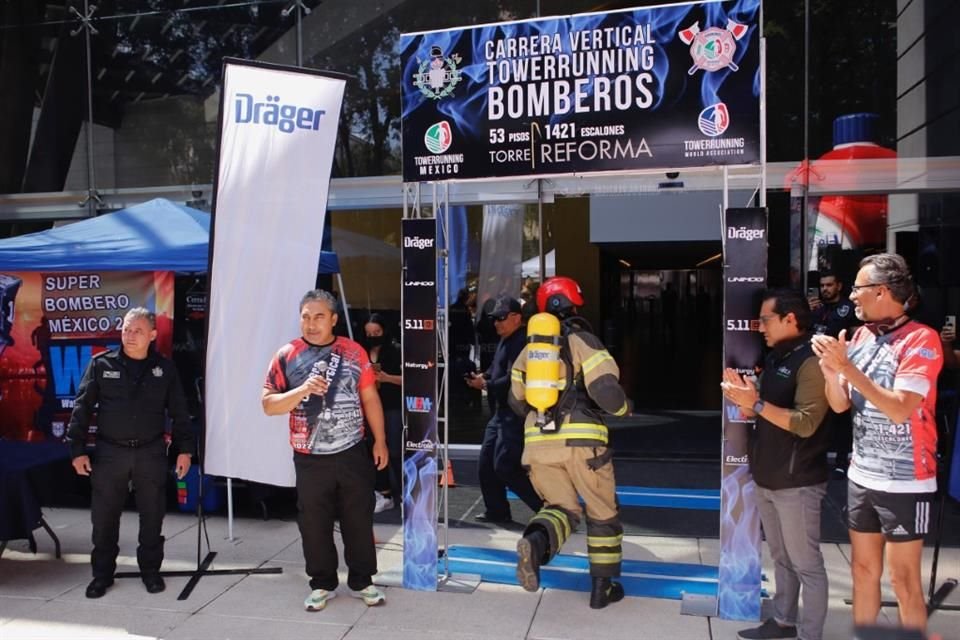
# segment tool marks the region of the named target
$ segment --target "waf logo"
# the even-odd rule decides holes
[[[698,117],[698,127],[703,134],[710,137],[716,137],[721,135],[728,129],[730,122],[730,116],[726,104],[721,102],[709,106],[701,111]]]
[[[688,75],[693,75],[699,68],[709,72],[729,67],[735,72],[739,68],[733,60],[737,47],[736,42],[743,38],[748,32],[748,26],[728,20],[726,28],[713,27],[700,31],[699,21],[678,33],[679,38],[686,44],[690,45],[690,52],[694,63],[688,71]]]
[[[424,142],[427,150],[434,154],[440,154],[444,152],[451,146],[452,140],[452,132],[449,122],[445,121],[441,121],[429,127],[424,136]]]
[[[431,399],[427,397],[411,396],[406,396],[405,401],[408,412],[419,413],[428,413],[431,411],[433,404]]]
[[[439,100],[451,94],[456,86],[463,79],[458,67],[462,59],[457,53],[445,58],[442,49],[434,44],[431,48],[430,58],[420,61],[417,72],[413,75],[414,85],[429,99]]]

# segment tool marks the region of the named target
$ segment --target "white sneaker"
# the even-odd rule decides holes
[[[323,589],[316,589],[311,592],[304,602],[305,609],[312,612],[321,611],[326,607],[328,601],[334,599],[336,596],[336,592]]]
[[[351,591],[352,596],[363,600],[364,603],[368,606],[376,606],[385,603],[385,595],[375,585],[371,584],[362,590],[358,591]]]
[[[378,513],[389,510],[394,508],[394,502],[392,498],[384,495],[379,492],[375,491],[375,506],[374,513]]]

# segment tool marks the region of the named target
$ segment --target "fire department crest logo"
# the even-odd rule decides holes
[[[158,378],[163,376],[163,370],[160,366],[156,366],[151,371],[153,376]]]
[[[680,31],[677,36],[685,43],[689,45],[693,64],[688,71],[689,76],[695,74],[698,69],[711,72],[726,68],[737,71],[739,66],[733,60],[737,47],[737,42],[747,34],[749,26],[729,20],[725,28],[713,27],[701,30],[698,21],[689,27]]]
[[[430,58],[420,61],[417,72],[413,77],[414,84],[428,99],[439,100],[450,95],[463,77],[458,67],[461,61],[461,57],[455,53],[447,57],[443,56],[443,50],[434,44],[431,48]]]

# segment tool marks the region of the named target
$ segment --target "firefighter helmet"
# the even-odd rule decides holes
[[[576,281],[568,277],[558,276],[547,280],[537,289],[537,304],[539,311],[550,313],[561,317],[572,313],[574,308],[582,306],[584,302],[580,286]]]

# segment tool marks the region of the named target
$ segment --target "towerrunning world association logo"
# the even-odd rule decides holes
[[[726,103],[720,102],[709,106],[702,110],[698,117],[698,126],[700,131],[705,135],[709,137],[716,137],[722,135],[728,128],[730,124],[730,116]]]
[[[446,151],[451,146],[453,138],[450,124],[446,121],[441,121],[430,126],[425,133],[424,138],[425,145],[428,151],[434,154],[440,154]]]

